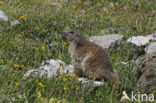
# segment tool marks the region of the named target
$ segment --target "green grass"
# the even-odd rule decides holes
[[[73,78],[68,84],[61,79],[56,78],[50,79],[45,78],[47,77],[40,78],[38,77],[30,78],[24,81],[22,78],[24,73],[28,70],[39,67],[42,61],[50,59],[60,59],[66,62],[66,63],[70,63],[71,59],[67,49],[68,48],[63,42],[60,36],[60,32],[66,29],[70,29],[78,31],[84,34],[87,39],[89,36],[98,35],[103,35],[111,33],[118,33],[124,36],[124,39],[121,45],[121,48],[117,51],[112,51],[110,54],[111,58],[114,68],[118,73],[121,79],[122,83],[130,85],[135,87],[137,81],[135,77],[137,74],[132,74],[131,69],[133,66],[129,59],[131,55],[130,54],[137,48],[126,43],[126,41],[129,37],[139,35],[148,35],[152,33],[156,32],[156,16],[153,14],[156,14],[156,0],[139,0],[139,4],[136,3],[136,0],[91,0],[91,5],[89,6],[83,4],[84,0],[80,0],[83,2],[74,4],[71,0],[66,0],[66,3],[63,2],[58,5],[54,5],[56,0],[5,0],[0,6],[3,9],[9,17],[11,21],[16,19],[20,21],[19,25],[10,28],[9,23],[5,23],[1,21],[3,28],[2,32],[0,32],[0,98],[0,102],[4,103],[8,103],[12,101],[14,103],[21,103],[25,102],[30,103],[44,103],[48,100],[50,102],[54,99],[59,103],[59,101],[65,102],[76,103],[118,103],[121,98],[122,94],[111,90],[112,88],[106,83],[99,89],[93,92],[92,87],[88,87],[84,88],[81,83],[77,81]],[[25,66],[21,69],[14,67],[15,64]],[[53,47],[49,47],[49,43],[53,43]],[[128,63],[126,65],[122,64],[123,61]],[[45,87],[40,86],[39,83],[42,83]],[[24,19],[20,19],[20,16],[24,16]],[[53,23],[55,20],[57,23],[55,26]],[[43,45],[45,49],[41,49]],[[104,29],[104,32],[100,31]],[[23,84],[20,82],[26,82]],[[40,92],[42,96],[40,98]],[[113,2],[114,6],[111,5]],[[103,9],[107,8],[107,10]]]

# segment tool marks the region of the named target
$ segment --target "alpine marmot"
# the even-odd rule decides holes
[[[74,67],[74,70],[75,74],[79,76],[82,75],[89,78],[100,79],[104,79],[106,82],[107,80],[109,84],[112,85],[114,84],[118,77],[116,73],[113,70],[112,64],[109,57],[107,53],[102,47],[91,42],[90,42],[83,37],[83,35],[75,31],[63,31],[61,34],[62,37],[64,41],[68,42],[69,46],[69,50],[68,50],[71,55],[72,62]],[[118,86],[120,86],[119,84]]]

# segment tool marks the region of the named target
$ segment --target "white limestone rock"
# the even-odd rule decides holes
[[[152,42],[154,43],[150,43],[150,44],[146,49],[145,47],[146,54],[153,55],[151,56],[156,56],[156,42]]]
[[[12,21],[10,22],[11,24],[11,26],[14,26],[21,23],[17,20]]]
[[[114,48],[118,49],[119,46],[121,41],[122,41],[123,36],[118,34],[108,34],[110,35],[96,36],[91,36],[89,39],[89,41],[101,46],[102,47],[107,50],[112,50]]]
[[[0,19],[6,22],[8,21],[8,16],[6,16],[5,12],[1,10],[0,11]]]
[[[150,38],[149,38],[142,36],[133,36],[126,41],[129,43],[131,43],[137,46],[142,46],[146,45],[150,43]]]

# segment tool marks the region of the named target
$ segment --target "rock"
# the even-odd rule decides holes
[[[28,78],[30,75],[37,76],[35,75],[40,75],[40,77],[44,76],[45,75],[48,77],[46,78],[51,78],[55,76],[57,76],[58,72],[66,73],[66,68],[70,69],[71,68],[72,70],[72,66],[70,66],[70,67],[66,65],[65,67],[65,63],[63,61],[59,60],[55,60],[51,59],[52,60],[47,60],[42,62],[41,66],[39,68],[30,70],[28,71],[27,72],[24,76],[24,79]],[[68,72],[71,73],[73,72]]]
[[[146,54],[154,56],[156,56],[156,42],[152,42],[154,43],[150,43],[150,44],[146,49],[145,47]]]
[[[0,11],[0,19],[7,22],[8,20],[8,18],[5,13],[1,10]]]
[[[50,59],[52,60],[47,60],[42,62],[41,66],[39,68],[30,70],[25,73],[23,79],[26,79],[31,76],[35,76],[40,75],[40,77],[47,76],[47,78],[49,78],[56,77],[59,73],[59,72],[63,74],[69,74],[67,75],[74,74],[73,66],[71,65],[66,65],[63,61],[59,60]],[[101,86],[103,83],[99,81],[91,81],[87,80],[84,78],[78,78],[78,81],[80,81],[87,86],[90,85],[97,86]]]
[[[13,20],[15,21],[11,21],[11,26],[14,26],[21,23],[17,20]]]
[[[141,75],[137,83],[137,85],[142,89],[140,90],[147,93],[148,92],[150,93],[154,91],[155,89],[156,91],[156,57],[152,56],[149,56],[147,55],[142,66],[141,71]]]
[[[131,43],[137,46],[144,46],[150,43],[150,38],[142,36],[133,36],[127,40],[127,42]]]
[[[147,37],[145,38],[149,38],[149,40],[154,41],[152,40],[156,40],[156,33],[154,33],[150,35],[145,36]]]
[[[123,36],[118,34],[108,34],[110,35],[97,36],[93,36],[89,38],[89,41],[97,44],[98,45],[99,45],[105,49],[108,50],[112,50],[114,48],[118,49],[119,46],[121,41],[122,41]]]

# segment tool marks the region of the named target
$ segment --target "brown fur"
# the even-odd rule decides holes
[[[72,61],[74,68],[74,72],[78,75],[82,75],[82,74],[86,77],[98,79],[102,79],[107,80],[110,85],[113,85],[117,79],[118,78],[116,73],[113,70],[112,64],[108,55],[104,49],[102,47],[95,44],[86,40],[80,33],[73,31],[63,31],[62,33],[62,37],[64,40],[65,41],[69,43],[69,52],[71,55]],[[118,82],[118,86],[122,86],[119,84]]]

